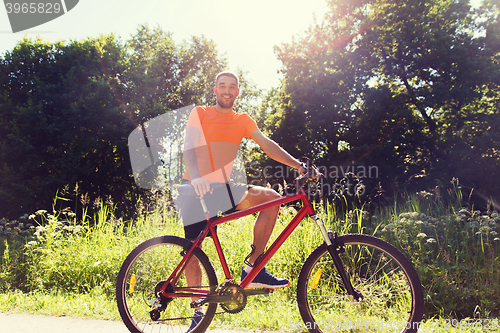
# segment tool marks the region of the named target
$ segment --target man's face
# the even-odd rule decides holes
[[[226,108],[232,108],[236,98],[239,94],[239,90],[237,85],[237,81],[235,78],[228,76],[220,76],[216,83],[216,87],[214,88],[214,92],[217,98],[217,102],[221,107]]]

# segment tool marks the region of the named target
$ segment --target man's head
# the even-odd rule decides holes
[[[214,89],[217,99],[217,103],[221,108],[226,109],[230,109],[233,107],[235,99],[239,94],[239,79],[234,73],[228,72],[220,72],[216,77],[216,84]]]
[[[235,74],[231,72],[227,71],[223,71],[223,72],[218,73],[216,77],[216,86],[219,79],[220,78],[224,76],[226,76],[230,78],[232,78],[236,80],[237,87],[239,88],[239,77]]]

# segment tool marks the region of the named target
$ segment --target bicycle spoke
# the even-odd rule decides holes
[[[348,294],[338,273],[326,246],[320,247],[313,252],[304,265],[300,275],[297,293],[300,311],[305,323],[309,323],[309,332],[351,332],[351,325],[339,326],[333,324],[359,321],[368,324],[377,322],[378,327],[358,327],[358,331],[369,332],[395,332],[394,324],[421,318],[422,299],[420,284],[412,266],[400,253],[387,243],[365,235],[339,236],[343,241],[345,251],[339,255],[354,290],[360,293],[362,298],[355,301],[352,296]],[[399,332],[417,332],[412,328],[408,329],[403,325]],[[391,250],[404,262],[404,266],[392,256]],[[406,271],[412,271],[412,278],[416,281],[410,281]],[[418,299],[414,298],[415,292],[419,292]],[[416,299],[421,303],[415,308]],[[418,307],[418,314],[414,311]]]
[[[190,260],[191,278],[199,281],[195,284],[189,285],[186,279],[186,272],[181,273],[176,284],[172,285],[165,280],[172,273],[183,258],[183,249],[188,245],[186,240],[171,236],[164,236],[146,242],[138,246],[127,258],[120,271],[117,286],[117,298],[120,314],[125,323],[131,332],[185,332],[193,318],[202,318],[193,333],[205,330],[215,314],[216,304],[209,304],[203,307],[204,316],[196,316],[190,305],[192,301],[214,292],[217,285],[215,273],[205,254],[199,249],[193,252],[193,256]]]

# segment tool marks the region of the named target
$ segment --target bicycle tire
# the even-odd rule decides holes
[[[330,332],[392,332],[411,333],[416,332],[420,326],[423,313],[423,292],[418,275],[410,261],[396,248],[383,240],[367,235],[349,234],[337,237],[335,241],[338,246],[343,246],[345,251],[339,255],[354,289],[361,292],[364,300],[356,301],[348,295],[325,243],[317,247],[305,261],[298,278],[297,295],[299,310],[305,326],[311,333]]]
[[[131,333],[175,332],[185,332],[191,323],[194,311],[190,306],[191,297],[175,297],[169,302],[165,302],[165,309],[155,313],[159,318],[152,319],[150,312],[151,306],[158,299],[155,295],[155,289],[163,280],[167,279],[180,262],[183,256],[183,251],[192,243],[185,239],[173,236],[162,236],[147,240],[136,247],[127,257],[122,265],[117,278],[116,295],[118,308],[121,318]],[[215,271],[207,256],[201,249],[197,248],[193,252],[194,257],[200,262],[203,288],[214,293],[218,283]],[[217,304],[211,302],[204,311],[205,314],[199,323],[190,333],[203,333],[210,324],[216,312]],[[187,286],[184,273],[176,286]]]

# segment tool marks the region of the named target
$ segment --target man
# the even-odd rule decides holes
[[[301,171],[301,163],[289,154],[273,141],[265,136],[257,127],[256,123],[249,115],[234,113],[233,106],[236,98],[239,94],[239,78],[231,72],[223,72],[217,75],[214,90],[217,100],[215,107],[198,107],[193,110],[189,118],[186,133],[184,148],[184,158],[187,171],[184,176],[184,183],[190,183],[194,188],[197,194],[205,197],[210,210],[222,211],[227,213],[252,207],[279,198],[279,194],[274,190],[258,186],[248,186],[232,182],[229,178],[231,174],[233,163],[241,141],[245,136],[253,139],[263,150],[272,159]],[[255,223],[253,231],[253,246],[254,250],[248,258],[248,264],[242,271],[241,280],[249,273],[256,260],[263,252],[274,228],[279,210],[279,205],[261,211]],[[201,208],[199,202],[191,201],[187,198],[180,198],[180,212],[183,219],[186,238],[193,241],[206,226],[206,221],[199,217]],[[273,276],[264,267],[248,287],[250,288],[268,288],[273,289],[286,287],[290,282],[286,279],[280,279]],[[222,201],[220,194],[213,194],[210,185],[213,181],[227,184],[221,189],[229,193],[230,205],[222,209],[212,206],[217,206],[217,200]],[[191,262],[186,269],[186,277],[189,285],[196,285],[200,283],[198,276],[201,269],[198,263]],[[202,316],[201,309],[197,309],[188,333],[198,324]]]

